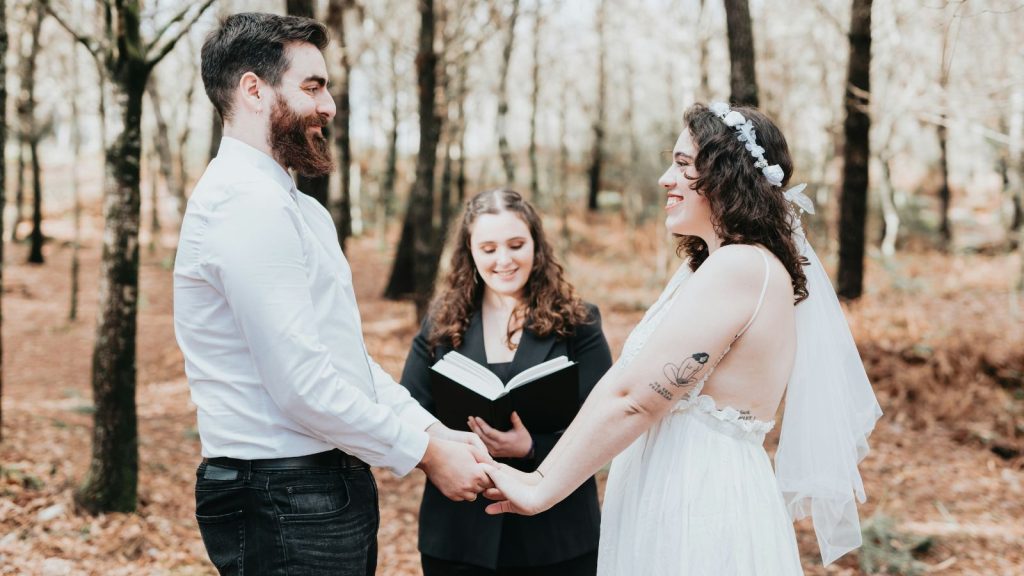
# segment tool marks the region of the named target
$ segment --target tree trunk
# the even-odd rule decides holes
[[[151,42],[145,42],[140,32],[140,0],[122,0],[107,5],[105,36],[101,43],[82,35],[47,3],[47,11],[80,43],[88,47],[100,69],[101,89],[108,79],[112,81],[112,98],[104,103],[116,111],[122,126],[117,138],[105,149],[104,216],[106,227],[103,238],[96,334],[92,363],[92,389],[95,409],[90,466],[83,484],[75,491],[76,505],[90,512],[130,512],[136,509],[138,473],[138,443],[135,399],[136,379],[136,337],[138,298],[140,205],[141,120],[146,83],[151,72],[210,6],[214,0],[205,0],[189,22],[181,22],[194,6],[188,5],[169,22],[179,22],[176,35],[166,36],[171,24],[162,28]]]
[[[558,197],[558,208],[560,227],[560,259],[563,265],[568,265],[568,258],[571,251],[571,234],[569,226],[569,183],[570,155],[568,145],[569,86],[567,81],[563,81],[560,100],[559,121],[559,128]]]
[[[951,194],[949,183],[947,131],[946,123],[949,117],[943,114],[937,128],[937,132],[940,154],[939,162],[940,178],[940,185],[938,193],[940,204],[940,223],[939,227],[940,243],[942,250],[947,251],[952,248],[952,232],[949,215],[951,202]]]
[[[286,0],[286,12],[290,15],[316,19],[315,13],[316,1],[314,0]]]
[[[870,119],[869,113],[871,41],[871,0],[853,0],[849,35],[850,53],[848,67],[848,80],[845,94],[844,155],[843,180],[841,193],[840,236],[838,278],[838,293],[841,298],[851,300],[859,298],[863,291],[863,280],[870,145],[869,141]]]
[[[499,77],[497,124],[499,151],[506,178],[506,185],[511,188],[515,186],[515,169],[508,139],[508,112],[509,108],[508,77],[511,56],[513,48],[515,35],[515,27],[518,15],[519,5],[519,0],[512,0],[512,6],[511,11],[505,32],[505,39]]]
[[[624,112],[624,120],[625,128],[628,132],[630,166],[640,166],[640,150],[634,118],[635,99],[634,90],[635,77],[631,47],[626,46],[625,80],[626,100],[626,108]],[[637,175],[629,175],[623,190],[622,203],[623,214],[628,225],[633,229],[637,228],[642,217],[645,204],[642,190],[647,187],[636,183]],[[639,240],[639,235],[633,235],[634,244]]]
[[[458,83],[460,87],[459,94],[456,104],[458,121],[457,135],[459,155],[456,164],[455,186],[456,190],[456,203],[460,208],[466,200],[466,189],[467,185],[466,170],[466,148],[465,144],[466,124],[465,103],[468,90],[467,85],[468,63],[464,57],[458,68]]]
[[[699,50],[699,63],[700,79],[698,95],[698,100],[706,102],[711,98],[711,92],[709,82],[709,41],[706,22],[707,22],[706,0],[700,0],[697,22]],[[674,105],[671,109],[673,114],[677,113]],[[668,77],[670,82],[674,75],[669,73]]]
[[[601,0],[596,15],[596,24],[599,44],[598,61],[598,90],[596,112],[592,127],[594,136],[589,173],[588,210],[592,211],[598,210],[598,196],[601,185],[601,175],[603,159],[603,149],[606,91],[606,44],[605,21],[607,6],[606,0]]]
[[[458,212],[464,199],[465,180],[464,169],[464,131],[465,127],[464,106],[467,90],[468,54],[463,54],[454,65],[455,69],[455,79],[450,84],[452,88],[446,99],[449,118],[445,126],[445,154],[442,172],[440,195],[441,215],[438,235],[439,243],[443,244],[448,235],[451,221]],[[448,81],[444,89],[448,93]],[[453,186],[456,190],[453,196]]]
[[[161,163],[155,150],[150,150],[146,157],[146,162],[147,168],[146,173],[150,181],[149,191],[151,212],[150,213],[150,241],[148,247],[149,254],[155,254],[157,245],[158,239],[161,232],[161,227],[158,208],[159,202],[159,182],[160,178],[157,166]]]
[[[889,258],[895,255],[900,222],[900,218],[894,201],[895,191],[891,177],[891,158],[887,153],[879,156],[882,178],[880,189],[881,202],[883,214],[883,235],[881,243],[881,251],[884,257]]]
[[[435,237],[432,220],[433,212],[433,190],[437,147],[440,129],[440,119],[435,109],[436,71],[439,58],[434,49],[435,19],[433,0],[420,0],[419,5],[421,20],[419,47],[416,62],[419,87],[420,145],[417,159],[416,180],[411,192],[401,240],[385,296],[389,298],[398,298],[412,293],[416,304],[418,318],[425,315],[432,293],[440,250],[435,247]]]
[[[1024,224],[1024,206],[1022,202],[1021,192],[1024,188],[1024,154],[1024,109],[1024,89],[1018,87],[1011,96],[1009,110],[1008,133],[1010,142],[1001,165],[1004,179],[1004,188],[1011,201],[1012,210],[1010,216],[1008,226],[1008,237],[1012,239],[1014,235]]]
[[[175,182],[175,188],[171,192],[176,201],[176,206],[178,214],[178,226],[182,223],[187,207],[187,198],[186,189],[190,182],[187,161],[188,144],[191,134],[191,121],[196,83],[199,78],[199,71],[196,67],[185,94],[185,111],[183,117],[183,125],[178,135],[176,150],[177,150],[177,168]]]
[[[38,137],[34,134],[29,143],[33,188],[33,204],[32,227],[30,235],[30,248],[27,262],[31,264],[44,264],[43,247],[44,239],[41,226],[42,222],[42,197],[41,170],[38,153]]]
[[[13,221],[11,232],[11,240],[13,244],[19,240],[18,231],[20,223],[24,220],[25,174],[27,167],[27,149],[24,136],[18,129],[17,138],[17,151],[18,155],[15,191],[15,215]]]
[[[82,210],[79,181],[79,172],[81,141],[81,131],[79,123],[79,113],[76,96],[80,86],[78,75],[78,46],[72,46],[72,66],[70,72],[72,79],[72,93],[68,100],[70,104],[71,118],[71,133],[72,155],[71,181],[73,201],[73,223],[74,227],[71,256],[69,322],[77,321],[80,271],[81,221]]]
[[[3,342],[2,331],[3,323],[2,304],[4,289],[3,275],[4,263],[4,221],[2,214],[6,205],[6,162],[4,158],[5,154],[0,154],[0,441],[3,441],[3,378],[4,374],[3,359]],[[6,58],[0,57],[0,151],[6,150],[7,123],[6,107],[7,99],[6,74]],[[5,2],[0,0],[0,55],[6,55],[8,43],[6,12]]]
[[[42,222],[42,194],[41,171],[38,150],[41,132],[35,117],[35,106],[36,62],[40,49],[40,32],[45,13],[43,8],[39,3],[31,10],[34,14],[30,28],[31,40],[29,55],[23,60],[22,83],[22,99],[19,106],[22,117],[22,131],[26,136],[31,166],[33,197],[32,228],[30,234],[30,248],[27,262],[33,264],[44,264]]]
[[[173,157],[169,135],[169,129],[163,111],[158,79],[155,75],[148,81],[147,92],[156,124],[153,142],[157,160],[154,164],[152,173],[155,177],[158,169],[169,191],[176,188]]]
[[[351,114],[350,91],[350,79],[352,68],[349,56],[349,49],[346,42],[345,23],[345,10],[347,0],[330,0],[328,10],[328,23],[341,50],[341,61],[342,75],[337,84],[337,92],[335,99],[337,112],[333,122],[335,134],[335,143],[339,153],[338,169],[340,178],[340,197],[336,208],[337,216],[336,226],[339,243],[344,251],[348,239],[352,234],[352,214],[350,169],[352,165],[352,155],[350,137],[350,118]]]
[[[755,71],[755,54],[751,19],[748,0],[724,0],[726,15],[728,40],[730,56],[730,79],[731,101],[736,104],[747,105],[755,107],[759,106],[758,92]]]
[[[381,195],[381,201],[384,211],[385,231],[395,212],[395,206],[397,174],[397,149],[398,133],[400,121],[399,110],[400,77],[397,70],[397,54],[399,46],[393,43],[390,47],[389,53],[391,68],[391,86],[392,90],[391,109],[391,123],[388,135],[388,148]]]
[[[531,191],[531,197],[534,203],[540,206],[544,205],[539,186],[539,165],[537,155],[537,123],[539,106],[540,84],[539,85],[541,33],[543,21],[542,6],[539,2],[535,9],[534,25],[532,83],[530,129],[529,158],[531,177],[530,187]]]
[[[135,401],[136,377],[136,342],[139,260],[141,128],[142,104],[148,70],[144,63],[131,60],[113,77],[113,98],[107,103],[119,109],[123,130],[106,152],[107,187],[104,197],[104,215],[107,228],[103,241],[98,319],[92,369],[92,383],[95,407],[92,458],[85,482],[76,494],[76,502],[90,512],[109,511],[134,511],[136,506],[138,467],[137,419]]]

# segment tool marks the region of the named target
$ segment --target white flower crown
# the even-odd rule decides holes
[[[721,102],[714,102],[707,107],[728,126],[733,128],[738,132],[737,139],[744,143],[746,149],[755,160],[754,166],[761,170],[767,180],[772,186],[781,187],[784,176],[784,170],[777,164],[769,165],[764,155],[765,149],[757,144],[755,128],[751,120],[746,119],[742,114],[731,109],[727,103]],[[784,193],[786,199],[803,211],[813,214],[814,210],[813,204],[807,196],[802,193],[807,184],[801,184],[791,188]]]

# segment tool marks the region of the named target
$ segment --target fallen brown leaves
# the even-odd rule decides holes
[[[1020,453],[1024,431],[1021,376],[1024,371],[1024,322],[1008,288],[1016,262],[1008,256],[901,255],[895,265],[869,264],[869,292],[847,314],[886,414],[872,438],[872,452],[862,467],[870,501],[860,509],[862,520],[879,513],[894,518],[901,531],[935,539],[923,560],[935,574],[1011,575],[1024,573],[1024,492]],[[194,416],[171,323],[170,248],[143,257],[139,327],[140,484],[138,513],[89,516],[76,512],[70,495],[88,467],[91,428],[89,376],[98,271],[98,232],[92,228],[83,251],[81,320],[66,322],[69,249],[55,241],[48,246],[48,263],[40,268],[23,265],[23,247],[8,248],[4,301],[4,440],[0,452],[0,574],[213,574],[194,523],[193,476],[199,453]],[[615,353],[665,280],[658,264],[656,227],[630,231],[615,217],[573,221],[575,244],[568,271],[584,297],[602,307],[605,330]],[[390,373],[399,374],[416,324],[410,304],[383,301],[380,296],[392,255],[378,251],[376,239],[356,239],[349,249],[369,349]],[[402,479],[378,470],[381,498],[380,575],[419,575],[415,525],[423,480],[418,471]],[[811,525],[801,521],[798,532],[807,574],[858,574],[855,553],[827,569],[821,568]]]

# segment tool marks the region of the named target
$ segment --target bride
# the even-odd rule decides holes
[[[867,452],[866,439],[881,414],[830,282],[800,229],[799,212],[814,210],[799,187],[783,192],[793,170],[786,140],[773,122],[753,108],[693,105],[684,116],[685,127],[673,149],[673,163],[658,182],[666,192],[666,225],[680,239],[679,250],[688,258],[630,336],[617,363],[598,384],[566,433],[534,473],[526,474],[504,466],[490,469],[494,483],[488,513],[536,514],[559,502],[614,456],[605,494],[599,555],[600,575],[802,575],[792,519],[812,515],[822,557],[826,565],[861,544],[856,502],[866,499],[857,465]],[[775,472],[762,445],[784,396],[786,404]]]

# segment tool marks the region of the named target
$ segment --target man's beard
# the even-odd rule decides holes
[[[270,126],[270,145],[276,159],[286,167],[293,169],[301,175],[307,177],[320,177],[328,174],[333,170],[334,166],[331,156],[330,143],[321,133],[313,133],[308,130],[312,127],[326,127],[329,121],[328,116],[318,115],[302,117],[289,107],[282,99],[278,99],[272,110]]]

